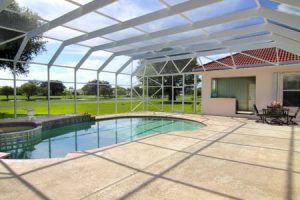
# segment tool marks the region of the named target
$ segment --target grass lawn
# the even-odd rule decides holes
[[[25,96],[18,96],[17,109],[17,113],[18,117],[26,116],[27,111],[28,107],[33,109],[35,115],[47,115],[48,113],[47,101],[45,97],[35,96],[31,98],[31,101],[27,101]],[[63,97],[51,97],[51,114],[67,114],[74,113],[74,99],[67,99]],[[77,113],[88,113],[93,115],[97,115],[97,104],[95,96],[79,96],[77,100]],[[0,118],[9,118],[13,117],[13,101],[11,98],[8,102],[4,96],[0,96]],[[100,114],[110,114],[115,113],[115,109],[116,105],[113,99],[100,98]],[[147,103],[144,104],[144,110],[153,111],[162,111],[161,99],[153,99]],[[118,113],[129,112],[131,107],[131,101],[127,98],[121,98],[117,104]],[[143,104],[142,106],[140,99],[134,98],[133,100],[132,107],[135,108],[136,107],[135,111],[142,111]],[[185,112],[189,113],[193,113],[193,106],[192,102],[186,102],[183,107]],[[172,105],[166,98],[164,101],[164,111],[168,112],[172,111]],[[181,98],[179,96],[177,100],[174,104],[173,110],[182,110]],[[197,112],[201,112],[201,96],[198,100]],[[190,98],[185,97],[187,101],[191,101]]]

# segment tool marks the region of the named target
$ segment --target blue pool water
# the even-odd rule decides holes
[[[99,121],[81,123],[69,125],[44,131],[39,135],[23,141],[18,141],[13,145],[9,144],[5,145],[1,144],[0,151],[11,152],[11,158],[25,159],[40,158],[45,158],[64,157],[68,152],[81,151],[108,146],[118,143],[132,140],[144,136],[156,133],[163,132],[193,130],[200,129],[203,125],[199,123],[191,121],[171,118],[145,117],[136,117],[134,118],[122,118]]]

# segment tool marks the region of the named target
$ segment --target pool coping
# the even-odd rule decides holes
[[[103,117],[98,118],[96,117],[95,121],[103,121],[113,119],[131,118],[141,118],[145,117],[156,118],[160,118],[177,119],[191,121],[193,122],[200,123],[204,126],[206,126],[205,124],[194,119],[190,119],[181,117],[173,116],[167,116],[153,115],[155,116],[151,115],[150,116],[148,115],[140,115],[126,116],[128,115],[124,116],[123,115],[121,116],[111,116],[105,117],[101,118]]]
[[[139,141],[140,140],[159,135],[161,134],[175,132],[173,131],[169,132],[160,132],[149,135],[143,136],[130,141],[126,141],[104,147],[91,149],[83,151],[76,151],[67,153],[64,157],[45,158],[27,159],[16,159],[6,158],[10,155],[9,154],[5,152],[0,152],[0,155],[5,155],[5,157],[0,157],[0,160],[5,159],[5,160],[9,160],[11,162],[23,162],[46,161],[63,161],[76,158],[85,155],[85,153],[97,153],[120,146],[122,146],[131,142]],[[120,118],[135,117],[159,117],[188,120],[195,122],[200,123],[204,126],[208,126],[202,122],[206,120],[204,118],[203,120],[203,115],[194,114],[190,114],[162,112],[131,112],[129,113],[111,114],[107,115],[95,116],[95,121],[107,120],[112,119]],[[195,117],[199,117],[199,119],[195,119]]]

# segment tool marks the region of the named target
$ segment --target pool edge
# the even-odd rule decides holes
[[[200,123],[204,126],[208,126],[202,122],[206,120],[200,119],[201,115],[193,114],[184,114],[180,113],[180,117],[178,113],[158,112],[129,112],[131,113],[111,114],[109,115],[95,116],[95,121],[107,120],[112,119],[122,118],[135,117],[160,117],[178,119],[186,120],[195,122]],[[26,159],[18,159],[4,158],[0,158],[0,160],[5,159],[6,161],[13,162],[21,162],[23,161],[28,162],[33,161],[31,162],[38,161],[51,161],[56,162],[79,158],[84,156],[88,156],[85,154],[88,153],[88,155],[92,153],[96,153],[120,146],[122,146],[131,142],[139,141],[140,140],[151,137],[166,133],[166,132],[158,132],[160,133],[155,133],[150,135],[146,135],[136,139],[115,144],[104,147],[91,149],[83,151],[78,151],[70,152],[63,157],[46,158]],[[193,118],[198,117],[200,118],[198,119],[199,120]],[[173,131],[169,131],[171,132],[167,132],[168,133],[175,132]],[[6,153],[4,152],[0,152],[1,153]]]

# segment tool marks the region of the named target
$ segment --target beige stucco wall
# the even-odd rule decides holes
[[[211,98],[211,82],[212,78],[227,77],[231,77],[256,76],[256,104],[259,109],[264,108],[268,105],[273,101],[273,73],[300,73],[300,65],[299,64],[295,65],[275,66],[266,67],[248,68],[247,69],[231,70],[208,71],[199,73],[202,77],[202,113],[205,114],[215,115],[234,116],[242,116],[235,113],[235,99],[217,98]],[[276,99],[282,103],[282,94]],[[298,116],[298,120],[300,120],[300,116]],[[278,93],[282,93],[281,91]]]

